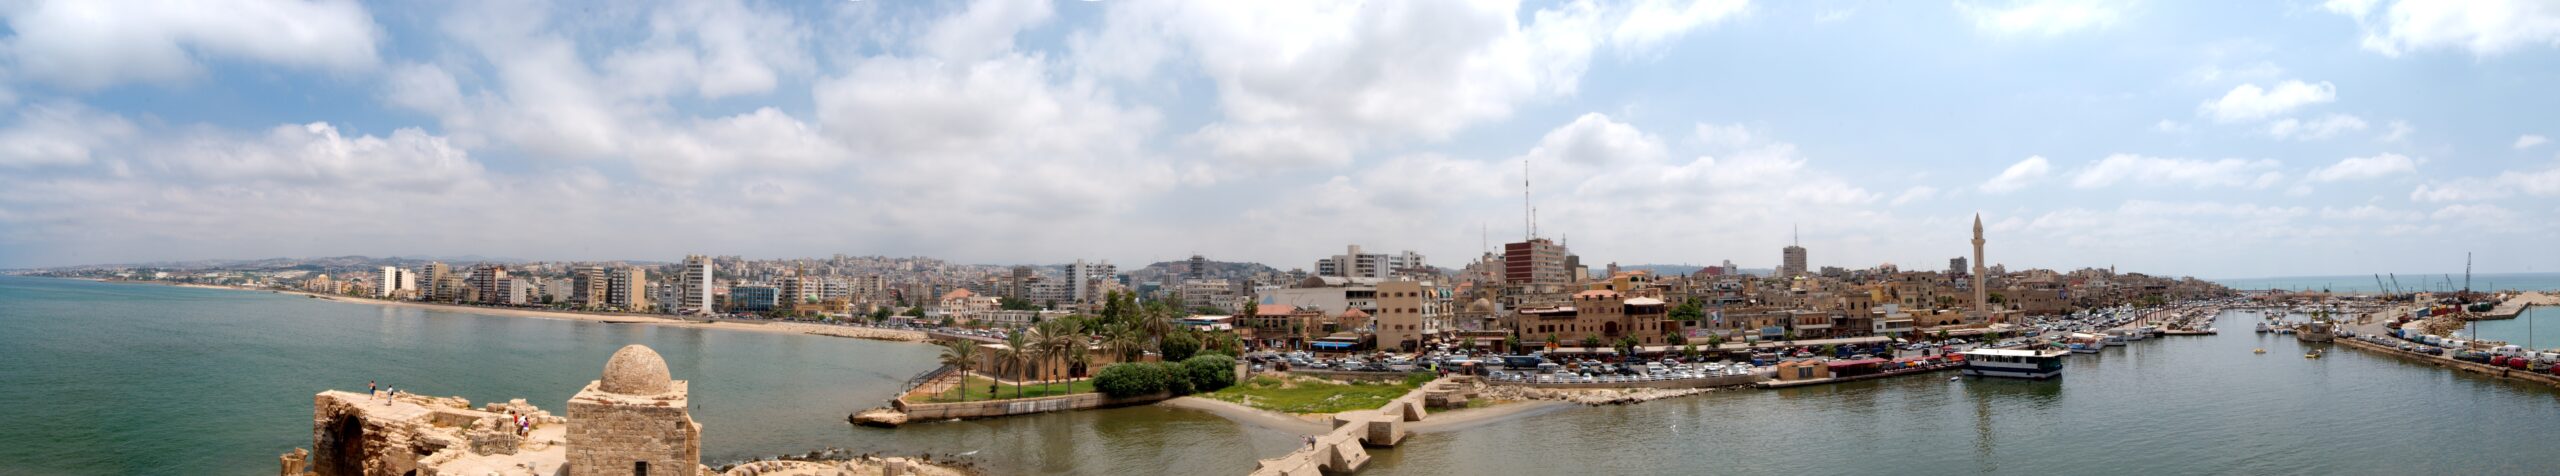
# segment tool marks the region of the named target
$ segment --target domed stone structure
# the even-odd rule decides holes
[[[607,392],[629,395],[654,395],[667,392],[671,386],[670,373],[663,359],[653,350],[643,345],[633,344],[621,348],[608,360],[598,389]]]
[[[568,402],[569,423],[566,433],[567,476],[681,475],[690,476],[704,471],[699,462],[702,428],[690,418],[689,391],[687,381],[672,380],[665,362],[655,351],[643,345],[629,345],[617,351],[609,360],[600,380],[591,382]]]

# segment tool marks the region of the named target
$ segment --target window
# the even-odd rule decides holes
[[[635,461],[634,464],[633,474],[636,476],[647,476],[648,472],[648,463],[644,461]]]

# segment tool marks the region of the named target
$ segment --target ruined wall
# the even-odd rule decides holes
[[[369,402],[361,395],[342,392],[325,392],[315,396],[314,409],[313,449],[307,469],[318,476],[346,476],[403,475],[415,469],[417,460],[421,455],[433,453],[433,449],[421,448],[420,442],[414,440],[416,422],[411,419],[371,416],[360,406]]]
[[[694,475],[700,465],[700,427],[690,418],[681,395],[671,400],[653,400],[625,398],[583,392],[568,403],[568,467],[570,476],[638,475],[636,463],[645,463],[648,476]]]

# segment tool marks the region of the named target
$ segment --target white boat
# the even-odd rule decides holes
[[[2108,346],[2121,346],[2126,345],[2127,341],[2126,334],[2129,333],[2121,329],[2109,329],[2101,340],[2103,345]]]
[[[2096,335],[2080,333],[2074,333],[2069,336],[2067,343],[2069,351],[2075,353],[2097,353],[2105,347],[2101,337]]]
[[[2064,352],[2052,350],[2027,350],[1977,349],[1961,353],[1964,357],[1964,366],[1961,371],[1964,375],[1975,376],[2034,379],[2042,380],[2060,376],[2063,369],[2062,357]]]
[[[2264,334],[2272,331],[2271,326],[2266,322],[2257,322],[2254,332]]]

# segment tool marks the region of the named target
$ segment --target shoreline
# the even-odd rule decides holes
[[[1322,418],[1330,415],[1300,415],[1265,410],[1225,401],[1194,396],[1183,396],[1156,403],[1161,406],[1207,412],[1237,423],[1296,433],[1320,434],[1333,430]],[[1566,409],[1589,406],[1565,401],[1533,400],[1508,402],[1486,407],[1462,409],[1431,413],[1421,421],[1408,424],[1407,429],[1414,433],[1438,433],[1460,430],[1497,422],[1549,413]]]
[[[496,317],[527,318],[589,322],[611,324],[640,324],[684,328],[807,335],[880,341],[921,343],[930,341],[930,337],[920,331],[915,331],[794,322],[748,322],[686,319],[673,316],[615,313],[597,313],[559,310],[472,306],[468,305],[377,299],[367,297],[323,294],[297,290],[143,281],[121,281],[82,279],[109,284],[142,284],[214,290],[257,292],[302,296],[306,298],[332,302],[465,313]]]

